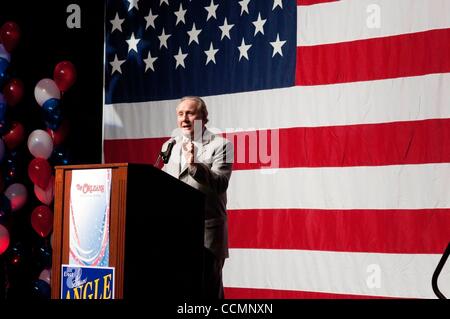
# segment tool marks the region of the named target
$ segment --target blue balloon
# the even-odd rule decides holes
[[[45,123],[46,127],[54,131],[58,129],[62,123],[62,120],[57,120],[53,121],[45,121]]]
[[[0,119],[0,135],[2,135],[7,132],[8,128],[7,124],[5,119]]]
[[[52,99],[48,99],[42,106],[45,112],[52,113],[56,112],[60,112],[60,100],[55,98],[50,98]]]
[[[5,102],[1,102],[0,100],[0,120],[4,120],[5,118],[7,108],[7,104]]]
[[[60,165],[67,165],[71,163],[72,162],[70,152],[62,146],[59,147],[54,149],[52,155],[49,160],[53,166]]]
[[[0,92],[0,134],[3,135],[6,131],[7,130],[6,123],[6,117],[7,105],[5,100],[2,94]],[[1,88],[1,84],[0,82],[0,86]]]
[[[8,76],[7,72],[6,72],[9,65],[9,61],[4,58],[0,57],[0,88],[3,87],[4,83],[8,80]]]
[[[10,246],[7,256],[8,265],[14,269],[19,269],[23,266],[26,265],[26,258],[27,260],[26,252],[23,243],[19,241],[14,243],[14,244]]]
[[[8,197],[3,193],[1,194],[0,195],[0,223],[3,223],[8,217],[11,212],[11,203]]]
[[[25,172],[22,171],[25,166],[24,160],[25,158],[23,152],[19,151],[12,151],[6,153],[3,164],[1,166],[5,184],[5,188],[12,184],[17,182],[23,180]]]
[[[0,210],[8,214],[11,212],[11,203],[9,198],[3,193],[1,194],[0,195]]]
[[[52,263],[52,250],[51,246],[49,242],[47,244],[47,242],[42,245],[39,248],[37,256],[37,260],[41,268],[50,268]]]
[[[6,59],[2,57],[0,57],[0,73],[4,73],[7,69],[9,65],[9,61]]]
[[[63,116],[62,118],[62,113],[60,105],[60,100],[58,99],[52,98],[48,100],[42,105],[42,106],[44,113],[44,119],[47,127],[53,130],[54,130],[58,129],[62,122]]]
[[[62,123],[63,117],[61,114],[54,114],[45,116],[45,123],[47,127],[55,131],[59,128]]]
[[[39,279],[32,281],[32,289],[31,296],[32,294],[32,299],[50,299],[51,293],[51,288],[49,284],[43,280]]]
[[[9,77],[9,76],[6,71],[2,71],[4,72],[0,72],[0,88],[3,87],[4,84],[8,81]]]

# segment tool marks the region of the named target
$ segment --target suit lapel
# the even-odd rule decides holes
[[[202,139],[202,147],[198,150],[197,155],[197,159],[202,160],[204,154],[207,148],[207,146],[211,141],[214,137],[214,133],[213,135],[212,132],[207,129],[204,132]]]

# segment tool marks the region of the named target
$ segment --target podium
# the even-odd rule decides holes
[[[89,174],[93,170],[110,169],[109,238],[109,249],[108,266],[114,268],[114,279],[113,290],[115,299],[198,299],[202,293],[202,284],[204,237],[204,195],[199,191],[151,165],[119,163],[115,164],[74,165],[56,166],[55,185],[54,224],[52,239],[53,248],[51,293],[52,299],[61,299],[61,290],[62,276],[61,265],[69,264],[70,234],[71,202],[72,176],[77,176],[79,170]]]

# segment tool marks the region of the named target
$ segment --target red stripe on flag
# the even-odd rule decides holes
[[[311,5],[330,2],[336,2],[340,0],[297,0],[297,5]]]
[[[308,250],[358,252],[403,253],[442,254],[450,240],[450,209],[391,210],[324,210],[302,209],[261,209],[257,210],[229,210],[228,214],[229,222],[229,248],[291,249]]]
[[[122,163],[124,162],[133,163],[154,164],[156,161],[161,148],[164,142],[168,140],[168,138],[164,137],[162,138],[127,139],[109,140],[104,140],[104,157],[105,163]]]
[[[235,151],[234,170],[255,169],[269,167],[289,168],[296,167],[329,167],[352,166],[371,166],[401,164],[441,163],[450,162],[450,119],[436,119],[419,121],[324,127],[302,128],[294,128],[266,131],[243,132],[229,134],[225,136],[234,143]],[[161,146],[168,138],[151,138],[147,139],[113,140],[105,140],[105,161],[109,163],[120,162],[153,163],[156,159]],[[272,137],[278,132],[278,140]]]
[[[315,85],[374,80],[381,79],[414,76],[436,73],[443,73],[450,72],[450,40],[450,29],[440,29],[429,31],[385,37],[330,44],[311,46],[301,46],[297,48],[296,85]]]
[[[249,169],[255,169],[268,166],[284,168],[299,167],[331,167],[354,166],[371,166],[401,164],[439,163],[450,162],[450,119],[438,119],[433,120],[341,126],[279,129],[278,147],[272,148],[271,144],[276,145],[276,139],[272,139],[273,130],[269,135],[265,131],[231,134],[227,136],[235,145],[235,160],[234,169],[238,170]],[[247,141],[245,148],[240,145],[245,137]],[[253,143],[249,142],[253,133]],[[266,144],[265,148],[260,146]]]
[[[345,294],[325,293],[317,292],[301,291],[281,290],[267,289],[245,288],[240,288],[224,287],[225,299],[392,299],[394,298],[375,296],[359,295]]]

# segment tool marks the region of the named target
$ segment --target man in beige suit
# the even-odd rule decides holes
[[[173,176],[201,191],[206,195],[205,204],[205,233],[204,237],[205,253],[204,273],[205,297],[223,299],[222,269],[224,261],[228,256],[228,238],[227,215],[226,211],[227,197],[226,193],[231,175],[234,152],[232,142],[208,130],[205,125],[208,121],[208,113],[205,102],[201,98],[193,96],[189,96],[181,99],[176,109],[178,131],[181,133],[168,141],[163,145],[162,150],[166,150],[170,142],[174,143],[168,162],[164,165],[163,170]]]

